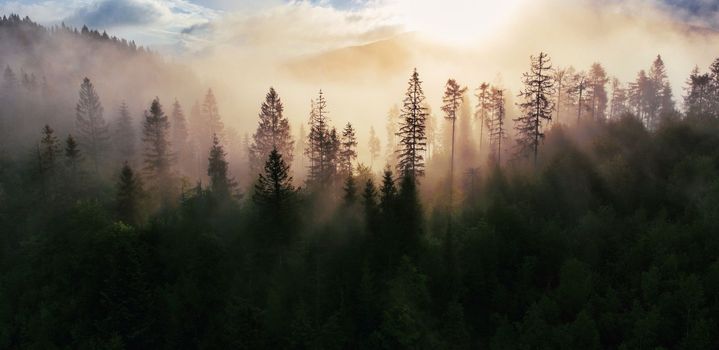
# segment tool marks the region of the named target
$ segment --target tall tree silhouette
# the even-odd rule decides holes
[[[370,164],[370,168],[373,168],[374,162],[379,156],[381,152],[381,146],[379,137],[376,134],[375,130],[373,126],[370,127],[370,132],[368,144],[368,148],[370,153],[371,162]]]
[[[259,121],[257,129],[253,137],[253,142],[250,149],[251,165],[253,172],[259,172],[262,168],[266,160],[272,149],[276,148],[287,164],[291,166],[293,159],[293,151],[294,143],[291,133],[288,119],[283,114],[284,108],[280,98],[274,88],[270,87],[270,91],[266,94],[265,101],[262,103],[259,115]]]
[[[253,200],[256,204],[276,215],[280,214],[287,209],[293,199],[296,191],[292,183],[292,178],[289,174],[289,167],[284,161],[281,154],[274,148],[269,155],[264,167],[264,171],[260,174],[254,189]]]
[[[68,135],[65,142],[64,154],[65,158],[65,164],[69,171],[71,176],[73,177],[77,176],[79,170],[80,164],[83,158],[80,150],[76,141],[72,135]]]
[[[226,159],[226,153],[217,136],[214,134],[212,146],[209,153],[207,174],[210,179],[210,190],[219,198],[228,198],[231,196],[236,184],[233,179],[229,178],[228,171],[229,165]]]
[[[176,159],[178,163],[185,164],[192,158],[192,151],[189,142],[189,135],[186,116],[178,100],[176,98],[173,104],[170,117],[171,133],[171,142],[173,146]]]
[[[217,135],[222,140],[224,137],[224,125],[221,119],[219,112],[218,104],[212,89],[208,89],[203,102],[201,112],[201,117],[204,131],[204,135],[200,135],[202,139],[197,141],[202,145],[208,144],[212,141],[213,135]]]
[[[687,82],[686,93],[684,100],[684,106],[687,117],[694,118],[707,118],[711,116],[711,103],[712,99],[711,78],[708,73],[701,74],[698,67],[695,67],[690,74]]]
[[[355,131],[351,124],[352,123],[347,123],[342,133],[339,155],[339,168],[340,174],[344,177],[352,176],[353,172],[353,163],[357,157],[357,153],[356,148],[358,144]]]
[[[621,82],[616,77],[611,80],[612,91],[609,118],[611,119],[615,119],[623,115],[628,112],[628,101],[627,90],[623,86]]]
[[[76,124],[81,145],[85,148],[85,152],[90,158],[93,164],[95,172],[99,172],[99,163],[102,158],[105,151],[109,137],[108,132],[108,127],[103,117],[103,107],[92,83],[89,78],[84,78],[79,91],[79,100],[76,106]]]
[[[483,82],[476,90],[475,96],[476,96],[478,101],[476,107],[475,115],[475,119],[479,121],[480,125],[479,146],[480,154],[483,144],[484,126],[489,124],[490,118],[490,113],[492,109],[491,98],[491,89],[488,83]]]
[[[490,136],[490,140],[493,150],[493,156],[497,166],[501,166],[502,141],[506,138],[505,119],[505,107],[504,90],[500,89],[492,88],[491,99],[493,112],[489,130]]]
[[[157,185],[164,187],[170,175],[170,169],[173,162],[173,156],[169,139],[170,124],[157,97],[152,102],[149,111],[145,111],[145,118],[143,126],[143,136],[142,140],[144,144],[144,169]]]
[[[121,170],[117,185],[116,204],[117,216],[119,220],[131,225],[137,225],[141,223],[142,214],[141,205],[141,201],[144,195],[144,192],[141,179],[136,174],[131,167],[128,162],[124,162],[123,166]]]
[[[588,88],[587,92],[588,96],[588,108],[593,120],[604,120],[606,117],[606,110],[608,102],[606,89],[606,85],[609,81],[607,77],[606,72],[600,63],[593,63],[589,71],[588,78]]]
[[[467,87],[461,88],[457,82],[453,79],[449,79],[447,82],[443,98],[443,105],[441,108],[445,114],[445,118],[451,122],[452,130],[450,164],[449,186],[450,194],[450,206],[451,202],[453,188],[454,168],[455,142],[455,126],[457,118],[457,112],[462,103],[463,94],[467,91]]]
[[[42,130],[42,137],[38,146],[38,164],[42,187],[42,193],[44,198],[47,199],[55,192],[53,187],[55,183],[58,170],[58,158],[60,157],[61,151],[60,145],[58,139],[54,134],[54,130],[48,125],[45,125]]]
[[[567,93],[564,89],[567,84],[570,77],[569,74],[569,70],[565,68],[561,68],[554,71],[553,77],[556,85],[556,90],[555,88],[557,99],[556,97],[555,108],[556,113],[554,123],[559,123],[562,103],[563,92]]]
[[[554,83],[551,74],[552,67],[549,56],[545,53],[541,52],[538,56],[532,56],[530,71],[523,74],[523,83],[524,87],[520,95],[524,100],[519,106],[522,114],[515,120],[516,124],[515,128],[518,134],[516,139],[517,145],[517,154],[523,156],[533,155],[535,165],[537,164],[538,150],[540,141],[544,138],[543,127],[545,122],[551,121],[554,106],[552,101],[548,98],[553,94]]]
[[[315,185],[325,185],[329,183],[336,171],[336,159],[339,140],[334,129],[330,130],[326,100],[322,91],[320,90],[317,100],[313,103],[310,115],[310,130],[308,138],[308,146],[306,150],[310,163],[308,178],[308,182]]]
[[[136,142],[137,138],[133,121],[127,105],[123,100],[118,110],[119,114],[114,124],[113,143],[117,156],[122,161],[126,161],[131,162],[136,156]]]
[[[398,171],[402,174],[408,174],[415,179],[419,176],[424,175],[424,154],[426,151],[426,143],[425,124],[427,116],[427,109],[424,103],[425,98],[417,70],[415,69],[408,83],[408,87],[406,92],[401,111],[401,122],[398,134],[399,138],[399,150]]]

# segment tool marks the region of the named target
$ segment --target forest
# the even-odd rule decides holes
[[[258,97],[251,130],[235,130],[214,90],[187,73],[185,68],[133,43],[88,28],[44,27],[14,14],[0,18],[0,42],[17,48],[0,52],[0,349],[716,349],[719,336],[719,58],[705,70],[697,66],[687,78],[682,95],[674,96],[662,56],[658,55],[628,83],[611,76],[599,62],[584,69],[555,66],[549,53],[539,52],[526,59],[526,74],[504,78],[522,82],[520,92],[494,82],[465,87],[462,77],[447,78],[441,105],[431,106],[424,92],[421,66],[407,72],[407,85],[385,117],[386,125],[372,125],[368,137],[359,136],[353,123],[335,124],[331,90],[308,91],[302,124],[290,122],[277,85]],[[117,67],[95,64],[89,59],[72,65],[51,64],[50,57],[73,62],[76,56],[47,55],[70,45],[78,57],[90,52]]]

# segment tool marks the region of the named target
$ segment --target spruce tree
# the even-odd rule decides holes
[[[606,111],[608,100],[606,89],[606,85],[609,81],[607,77],[606,72],[600,63],[594,63],[589,70],[588,81],[588,109],[590,110],[590,114],[593,120],[604,120],[606,117]]]
[[[370,128],[370,133],[368,147],[370,154],[371,161],[370,168],[372,169],[375,161],[379,156],[381,152],[380,140],[377,136],[375,130],[372,125]]]
[[[250,154],[251,158],[251,165],[253,172],[257,172],[261,170],[267,157],[273,149],[277,149],[287,164],[291,166],[293,160],[294,142],[292,138],[289,122],[287,118],[283,115],[284,108],[280,98],[274,88],[270,87],[269,91],[266,95],[260,110],[258,127],[253,137],[253,141]]]
[[[118,159],[122,161],[127,161],[131,163],[136,156],[136,142],[137,138],[135,128],[133,125],[133,120],[130,114],[127,104],[123,101],[119,108],[119,114],[114,125],[113,142]]]
[[[394,180],[392,171],[388,168],[386,168],[383,173],[382,184],[380,191],[380,207],[382,211],[385,216],[391,215],[392,210],[397,196],[397,188]]]
[[[336,163],[339,147],[339,139],[334,128],[330,130],[329,123],[326,100],[322,91],[320,90],[318,98],[312,105],[312,109],[310,115],[310,130],[308,138],[308,145],[306,153],[310,161],[308,177],[308,183],[315,185],[326,185],[330,183],[336,172]]]
[[[204,125],[205,133],[198,142],[201,144],[205,144],[212,141],[213,135],[217,135],[222,140],[224,137],[224,125],[221,119],[217,102],[212,89],[209,89],[205,96],[201,111],[202,123]]]
[[[455,126],[457,118],[457,113],[462,102],[463,96],[467,89],[466,87],[462,88],[454,79],[450,79],[447,81],[443,99],[443,105],[441,108],[445,115],[445,119],[451,121],[452,129],[450,164],[449,170],[450,170],[449,180],[450,200],[450,204],[451,206],[452,191],[453,187],[454,169],[455,141]]]
[[[42,137],[38,146],[38,164],[42,187],[42,194],[45,199],[48,199],[54,191],[54,186],[58,169],[58,159],[61,153],[60,143],[54,134],[54,130],[48,125],[45,125],[42,130]]]
[[[475,117],[478,121],[480,125],[479,142],[479,147],[480,153],[483,143],[484,126],[489,124],[490,120],[491,104],[491,89],[489,84],[483,82],[476,90],[475,96],[477,97],[478,102],[476,106]]]
[[[544,136],[543,129],[544,123],[551,121],[554,106],[550,98],[553,93],[554,84],[551,74],[552,67],[549,57],[546,53],[541,52],[537,57],[532,56],[530,71],[523,74],[523,80],[524,88],[520,95],[525,100],[519,105],[522,115],[515,119],[517,134],[517,154],[521,156],[528,156],[533,155],[535,166],[537,163],[539,145]]]
[[[617,78],[612,78],[612,89],[610,110],[609,117],[611,119],[616,119],[621,116],[628,112],[628,105],[627,107],[628,99],[627,92],[620,82]]]
[[[343,198],[345,206],[351,207],[356,203],[357,199],[357,190],[356,181],[354,176],[350,174],[346,177],[343,189],[344,194]]]
[[[424,103],[425,98],[417,70],[415,69],[410,79],[401,111],[401,122],[398,134],[399,138],[399,152],[398,171],[402,174],[408,174],[413,178],[424,175],[424,154],[426,150],[426,143],[425,124],[428,113],[427,108]]]
[[[89,78],[84,78],[79,91],[79,100],[76,106],[76,121],[80,143],[85,148],[85,152],[89,157],[94,167],[95,172],[99,172],[99,164],[106,150],[109,137],[108,127],[103,117],[103,107],[92,83]]]
[[[166,181],[169,179],[173,156],[171,150],[171,143],[168,135],[170,127],[168,118],[163,111],[157,96],[152,102],[149,111],[145,111],[145,118],[143,126],[143,136],[142,140],[144,145],[144,170],[152,180],[158,184],[166,185]]]
[[[174,148],[175,153],[175,157],[178,163],[185,164],[192,158],[191,153],[191,149],[189,145],[189,135],[186,118],[183,110],[178,100],[175,100],[173,104],[170,121],[171,127],[171,142]]]
[[[79,168],[81,162],[83,158],[80,150],[76,141],[71,134],[67,136],[65,143],[65,147],[64,151],[65,157],[65,166],[69,169],[72,176],[77,175]]]
[[[696,118],[706,118],[711,116],[711,100],[712,96],[711,85],[711,77],[708,73],[700,74],[698,67],[695,67],[688,78],[686,90],[687,92],[684,98],[684,106],[687,117]]]
[[[213,143],[209,153],[207,174],[210,179],[210,188],[213,194],[220,198],[229,198],[232,194],[233,190],[236,185],[233,179],[229,178],[228,173],[229,164],[226,160],[226,154],[217,135],[213,135]]]
[[[339,153],[339,170],[341,175],[346,177],[349,176],[351,177],[353,173],[353,163],[357,157],[357,153],[356,148],[358,144],[354,128],[352,127],[351,123],[347,123],[343,131],[341,141]]]
[[[375,228],[376,220],[378,212],[377,195],[377,191],[372,178],[368,178],[366,183],[362,195],[362,203],[364,210],[366,222],[367,225],[371,232]]]
[[[674,102],[664,101],[664,97],[665,87],[669,84],[667,78],[666,68],[660,55],[657,56],[652,65],[647,76],[648,80],[646,98],[646,121],[647,127],[651,130],[656,129],[662,112],[663,104],[668,109],[673,109],[668,106]],[[668,96],[668,100],[671,101],[671,89],[669,89],[670,96]],[[669,113],[672,111],[666,111]]]
[[[137,225],[141,223],[142,216],[141,203],[144,193],[141,179],[135,173],[128,162],[124,162],[117,185],[116,205],[117,215],[118,219],[130,225]]]
[[[505,102],[503,90],[501,89],[492,88],[491,99],[492,103],[492,117],[489,130],[490,136],[490,142],[492,146],[494,160],[497,166],[501,166],[502,141],[506,138],[505,121]]]
[[[289,174],[289,167],[284,161],[281,154],[274,148],[269,155],[264,167],[264,171],[259,175],[253,195],[253,201],[259,206],[271,214],[278,215],[288,208],[292,201],[296,191],[292,183],[292,178]]]

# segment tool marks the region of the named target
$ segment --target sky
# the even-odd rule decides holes
[[[356,124],[361,144],[371,125],[381,133],[388,109],[401,101],[408,77],[415,67],[420,73],[430,105],[438,112],[444,83],[452,76],[472,90],[483,82],[504,86],[516,95],[522,72],[527,70],[530,55],[543,51],[549,53],[556,67],[572,66],[585,71],[595,62],[602,63],[610,75],[626,83],[633,80],[640,69],[647,69],[659,54],[664,59],[676,101],[681,102],[683,84],[695,64],[704,70],[719,54],[719,2],[711,0],[319,0],[310,1],[288,0],[0,0],[0,12],[20,14],[46,25],[65,23],[72,26],[88,26],[136,42],[192,67],[205,86],[214,88],[229,123],[244,131],[252,130],[260,103],[269,86],[275,86],[285,103],[285,109],[295,127],[306,120],[310,100],[320,88],[325,91],[336,126],[351,121]]]

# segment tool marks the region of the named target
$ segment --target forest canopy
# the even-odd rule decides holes
[[[619,81],[599,61],[588,67],[558,66],[547,51],[527,57],[524,75],[510,77],[522,87],[516,92],[496,81],[467,86],[475,77],[448,77],[438,106],[430,104],[421,67],[406,72],[406,84],[387,108],[386,124],[366,126],[369,133],[359,136],[358,121],[345,123],[335,110],[332,90],[305,91],[306,110],[287,110],[282,86],[267,86],[257,98],[252,127],[236,130],[216,88],[205,86],[187,69],[133,43],[89,28],[45,27],[13,14],[0,19],[0,42],[22,50],[0,49],[0,344],[0,348],[122,348],[509,349],[713,349],[719,341],[719,155],[719,62],[691,71],[681,96],[674,94],[663,57],[657,54],[631,81]],[[66,44],[76,48],[61,70],[48,55]],[[301,124],[291,122],[289,115],[303,115]]]

